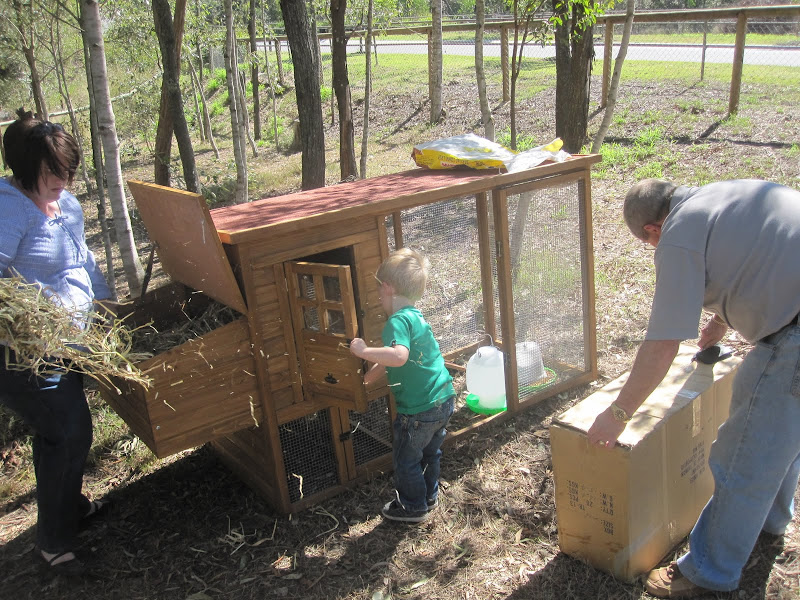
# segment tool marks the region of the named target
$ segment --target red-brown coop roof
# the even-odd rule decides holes
[[[368,213],[388,213],[400,208],[428,202],[473,192],[471,184],[497,175],[497,171],[429,170],[419,168],[403,172],[324,187],[211,210],[210,215],[222,241],[226,243],[239,243],[260,237],[267,227],[271,231],[309,227],[318,222],[332,222]],[[476,186],[483,190],[485,184]]]

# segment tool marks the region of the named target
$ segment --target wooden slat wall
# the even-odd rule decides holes
[[[380,303],[378,290],[379,285],[374,275],[387,255],[381,246],[379,237],[376,232],[372,239],[354,245],[354,257],[356,268],[353,275],[358,291],[359,304],[356,308],[361,314],[361,320],[363,331],[359,332],[369,346],[381,344],[381,333],[386,320],[386,316]]]
[[[278,510],[284,512],[289,512],[288,496],[282,492],[282,488],[276,476],[276,470],[270,467],[271,449],[265,428],[261,427],[240,431],[213,441],[212,446],[225,464],[242,479],[261,494]]]
[[[200,445],[215,437],[254,425],[254,414],[258,415],[259,395],[255,375],[255,367],[251,351],[247,321],[240,319],[143,362],[138,365],[153,381],[149,388],[118,384],[124,397],[117,396],[116,390],[104,389],[104,396],[158,457],[164,457],[179,451]]]
[[[283,411],[295,405],[308,403],[308,411],[314,410],[313,404],[303,397],[299,374],[296,370],[297,358],[287,293],[282,268],[283,262],[294,260],[317,253],[349,246],[353,247],[356,266],[354,276],[360,303],[356,308],[367,330],[365,335],[374,342],[379,341],[384,320],[377,293],[377,283],[373,276],[382,259],[382,253],[378,238],[376,218],[355,220],[343,237],[341,227],[318,228],[303,236],[291,235],[251,244],[248,248],[251,263],[248,267],[253,284],[253,295],[248,297],[252,317],[257,323],[263,339],[263,351],[267,360],[270,392],[273,398],[273,410]],[[290,410],[293,417],[303,410]],[[367,290],[366,298],[362,290]],[[281,415],[280,422],[286,420]]]
[[[251,249],[253,265],[272,265],[292,260],[296,260],[318,253],[334,249],[353,245],[361,241],[367,241],[375,235],[375,217],[353,218],[344,226],[340,223],[327,227],[321,227],[305,229],[301,234],[294,232],[278,236],[270,236],[262,241],[252,243]]]
[[[101,384],[100,389],[102,397],[114,410],[140,439],[158,456],[155,450],[156,446],[155,439],[153,435],[153,428],[146,410],[145,389],[139,386],[135,386],[120,380],[115,380],[114,383],[123,394],[118,394],[116,390]]]

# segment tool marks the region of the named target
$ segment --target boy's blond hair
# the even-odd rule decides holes
[[[429,260],[420,253],[410,248],[405,247],[392,252],[380,266],[376,274],[378,280],[392,285],[396,293],[405,297],[414,302],[420,299],[424,292],[428,277],[428,271],[430,264]]]

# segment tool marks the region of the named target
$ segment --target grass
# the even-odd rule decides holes
[[[688,44],[695,45],[703,43],[703,32],[693,33],[671,33],[667,34],[661,33],[647,34],[639,33],[631,35],[631,43],[650,44]],[[790,34],[775,34],[747,33],[746,42],[748,46],[762,45],[767,46],[797,46],[797,37]],[[726,45],[733,46],[735,42],[735,33],[707,33],[706,40],[707,45]],[[615,28],[615,43],[621,38],[621,33],[619,37]]]
[[[535,290],[539,294],[550,297],[569,298],[575,290],[580,288],[581,275],[579,266],[573,265],[567,262],[560,256],[551,251],[545,250],[527,251],[523,256],[514,282],[515,294],[520,295],[526,290]]]
[[[624,62],[622,79],[636,79],[644,82],[651,81],[678,80],[692,85],[700,81],[700,64],[664,61],[649,61],[627,60]],[[744,64],[742,72],[742,81],[744,85],[781,86],[781,97],[797,97],[800,93],[800,69],[793,67],[784,67],[772,65],[752,65]],[[729,83],[731,79],[731,65],[727,64],[706,63],[704,71],[704,82],[720,82]],[[603,60],[595,60],[593,66],[593,72],[602,73]]]
[[[600,179],[612,176],[611,174],[626,170],[632,170],[636,179],[655,177],[659,178],[664,177],[666,168],[677,161],[676,153],[670,141],[665,136],[662,127],[648,127],[639,133],[631,145],[614,142],[602,145],[600,152],[604,161],[595,167],[596,171],[595,176]],[[649,124],[653,121],[646,116],[642,120],[643,124]]]

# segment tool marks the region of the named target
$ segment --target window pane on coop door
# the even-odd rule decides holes
[[[346,335],[346,326],[344,312],[339,310],[333,310],[329,309],[326,310],[327,318],[327,333],[335,335]]]
[[[311,274],[297,273],[298,289],[301,298],[312,300],[316,299],[316,291],[314,283],[314,279]]]
[[[323,276],[324,300],[335,302],[342,302],[342,292],[339,277]]]
[[[320,331],[320,322],[317,307],[313,306],[303,306],[303,312],[304,328],[315,331]]]

